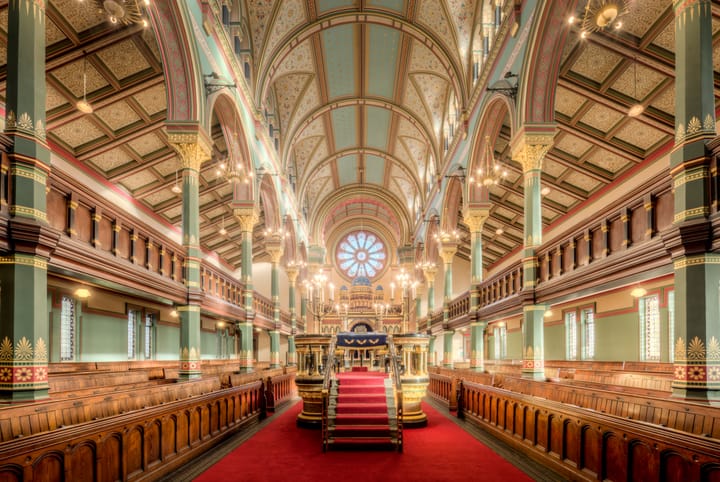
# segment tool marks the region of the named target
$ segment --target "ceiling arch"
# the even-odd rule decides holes
[[[451,54],[446,44],[439,40],[438,36],[419,24],[414,24],[401,17],[378,11],[369,10],[361,15],[354,11],[341,12],[320,16],[315,20],[299,27],[290,33],[277,45],[272,53],[263,52],[260,58],[256,60],[256,65],[262,65],[258,77],[257,102],[261,103],[267,95],[267,91],[277,71],[278,67],[292,51],[296,47],[324,30],[335,28],[344,25],[371,24],[384,26],[407,34],[417,42],[430,47],[430,51],[437,57],[451,81],[457,96],[464,106],[467,99],[467,91],[462,70],[456,57]]]
[[[304,171],[310,173],[301,179],[298,185],[297,191],[299,199],[303,199],[308,185],[312,180],[312,176],[314,172],[318,172],[326,165],[343,157],[354,154],[361,154],[381,157],[394,163],[400,167],[412,181],[417,192],[422,192],[422,186],[417,173],[413,171],[402,161],[382,150],[364,147],[357,147],[343,150],[332,154],[316,163],[309,165]]]

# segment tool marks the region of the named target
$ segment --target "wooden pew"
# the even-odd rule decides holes
[[[638,420],[615,416],[537,396],[466,381],[460,384],[459,416],[493,433],[527,455],[573,480],[598,480],[679,482],[720,480],[720,446],[715,435],[711,438],[686,431],[665,428]],[[686,415],[700,408],[709,411],[711,407],[694,405],[686,408]],[[713,408],[716,421],[720,409]],[[546,384],[556,389],[560,384]]]

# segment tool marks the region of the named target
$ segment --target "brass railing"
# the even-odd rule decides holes
[[[397,427],[397,450],[401,453],[403,450],[403,401],[402,384],[400,376],[400,370],[398,364],[398,357],[396,348],[392,336],[388,336],[388,349],[390,360],[390,367],[395,387],[395,395]]]
[[[323,448],[323,453],[327,450],[329,441],[328,418],[329,401],[330,397],[330,391],[334,377],[332,376],[336,366],[335,360],[336,352],[337,337],[333,336],[330,343],[326,362],[324,366],[324,376],[322,388],[322,415],[321,420]]]

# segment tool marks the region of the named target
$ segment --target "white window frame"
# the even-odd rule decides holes
[[[638,303],[638,307],[640,331],[640,357],[641,361],[659,362],[661,359],[661,329],[660,312],[659,307],[660,303],[658,294],[653,294],[639,298]]]
[[[62,295],[61,300],[60,329],[60,361],[74,361],[76,356],[77,319],[77,301],[73,298],[67,295]]]
[[[578,360],[578,333],[577,312],[573,310],[564,313],[565,329],[565,356],[566,360]]]
[[[595,358],[596,338],[596,333],[595,314],[594,309],[592,307],[581,309],[582,353],[582,360],[591,360]]]

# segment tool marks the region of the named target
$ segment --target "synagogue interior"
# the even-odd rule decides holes
[[[720,481],[720,141],[716,119],[720,90],[720,0],[0,0],[0,474],[1,481],[186,480],[314,480],[286,452],[305,450],[324,472],[357,463],[396,468],[364,480],[508,480]],[[272,433],[291,448],[252,448],[254,437],[269,437]],[[201,476],[197,457],[212,457],[219,462]],[[483,475],[451,458],[478,463]]]

